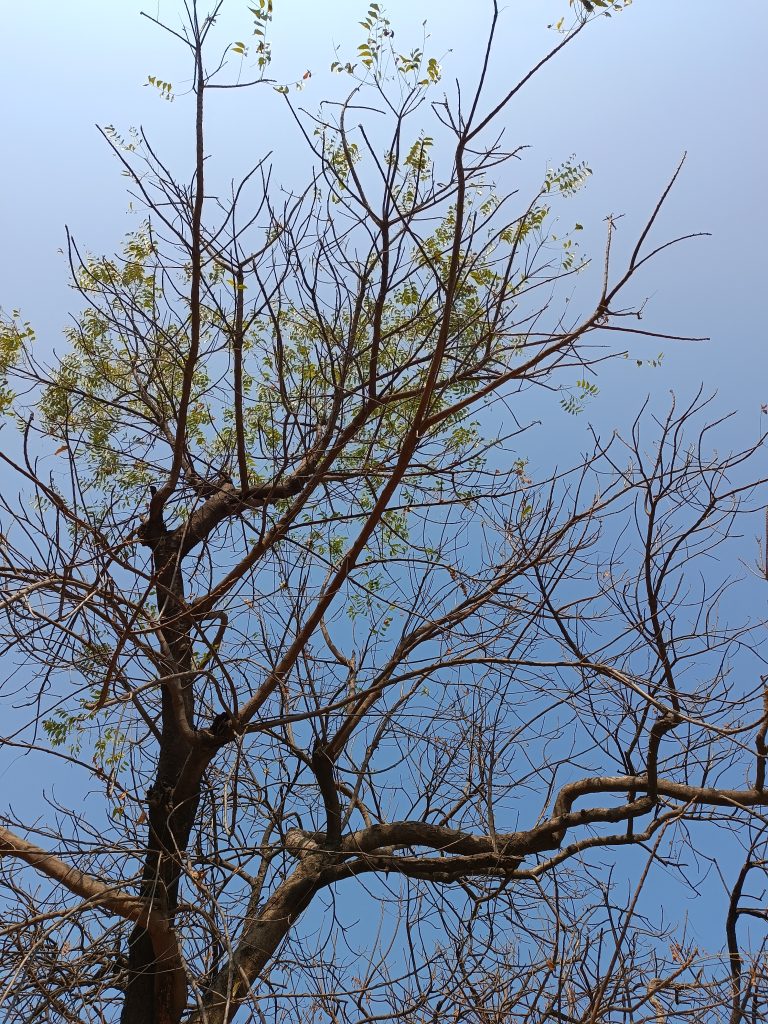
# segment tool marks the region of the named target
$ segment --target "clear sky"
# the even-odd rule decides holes
[[[724,405],[740,407],[751,435],[758,428],[760,403],[768,398],[762,304],[768,213],[762,186],[768,134],[762,116],[768,91],[761,4],[755,0],[734,4],[708,0],[637,0],[627,12],[595,26],[553,64],[512,109],[506,122],[509,142],[532,145],[521,173],[535,180],[546,165],[574,153],[589,163],[595,174],[579,209],[588,251],[598,249],[604,215],[626,213],[621,229],[628,241],[684,151],[689,154],[683,177],[671,200],[659,233],[711,230],[713,238],[688,245],[655,263],[642,282],[654,323],[676,332],[712,335],[712,344],[701,347],[664,345],[666,370],[652,379],[631,378],[619,390],[605,389],[600,414],[610,418],[612,395],[625,406],[624,388],[687,387],[700,379],[721,389]],[[182,96],[170,105],[142,85],[148,74],[160,75],[184,91],[181,48],[138,13],[143,9],[175,24],[178,0],[36,0],[27,4],[4,4],[0,64],[5,157],[0,166],[3,248],[0,307],[21,309],[38,329],[45,348],[61,348],[60,330],[74,306],[61,249],[66,223],[82,246],[96,252],[113,251],[136,219],[127,213],[125,181],[94,124],[143,125],[184,178],[189,171],[189,106]],[[274,75],[288,81],[310,68],[314,74],[302,99],[312,109],[326,93],[335,44],[349,53],[357,42],[366,5],[359,0],[320,4],[304,0],[275,0]],[[402,45],[419,42],[424,18],[430,35],[426,49],[442,59],[446,80],[471,78],[491,10],[486,0],[391,0],[386,6]],[[277,149],[290,174],[291,153],[299,163],[305,160],[278,96],[265,93],[214,124],[214,159],[224,177],[268,150]],[[556,39],[545,27],[568,8],[564,0],[510,0],[504,7],[493,85],[501,89]],[[227,14],[234,38],[246,38],[251,25],[245,0],[230,0]]]
[[[634,343],[638,356],[666,355],[660,371],[635,371],[634,363],[610,372],[594,413],[603,424],[623,421],[649,388],[691,395],[700,380],[721,392],[721,410],[738,409],[734,442],[748,444],[760,430],[760,404],[768,401],[768,367],[763,311],[768,210],[764,181],[768,144],[764,115],[768,78],[762,3],[715,0],[636,0],[628,12],[593,26],[536,81],[506,118],[509,143],[531,145],[521,172],[525,181],[539,181],[545,167],[574,153],[595,172],[586,193],[577,200],[585,249],[599,255],[606,214],[624,214],[619,242],[633,240],[685,150],[689,159],[660,224],[658,240],[693,231],[710,231],[713,237],[689,243],[655,262],[632,297],[650,296],[649,318],[655,328],[713,338],[707,345]],[[0,88],[4,157],[0,164],[0,224],[3,239],[0,307],[17,308],[36,326],[44,351],[65,349],[61,332],[76,304],[68,288],[63,246],[67,224],[82,248],[98,253],[115,251],[138,217],[129,213],[124,177],[94,125],[142,125],[183,179],[190,174],[190,106],[183,96],[170,105],[142,85],[150,73],[171,81],[183,93],[184,73],[180,47],[139,14],[142,8],[173,23],[180,0],[32,0],[3,6],[0,40]],[[359,39],[364,0],[275,0],[274,74],[286,81],[313,71],[303,99],[313,109],[326,93],[335,44],[349,54]],[[442,61],[446,81],[472,78],[492,7],[484,0],[389,0],[386,7],[399,38],[418,45],[424,18],[431,36],[425,49]],[[286,176],[302,169],[303,152],[279,95],[268,89],[219,119],[211,111],[214,172],[226,179],[271,149]],[[511,0],[505,5],[490,95],[519,77],[557,39],[546,26],[567,10],[566,0]],[[232,39],[247,38],[250,26],[246,0],[229,0]]]

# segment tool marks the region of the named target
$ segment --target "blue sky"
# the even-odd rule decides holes
[[[753,440],[760,426],[760,404],[768,399],[762,306],[764,269],[761,254],[768,231],[768,212],[760,183],[766,160],[766,134],[759,120],[767,82],[757,1],[731,6],[709,0],[637,0],[623,15],[598,22],[531,84],[505,120],[508,142],[531,146],[518,170],[523,183],[537,183],[546,167],[574,153],[594,169],[589,187],[574,203],[573,218],[585,223],[584,248],[599,257],[606,214],[623,214],[618,245],[631,243],[684,151],[689,152],[685,169],[661,219],[658,240],[691,231],[711,231],[713,236],[671,251],[651,266],[635,289],[634,298],[650,297],[648,324],[677,333],[712,336],[705,345],[634,343],[636,355],[666,354],[662,370],[635,370],[634,362],[618,364],[601,379],[602,394],[589,413],[606,427],[634,412],[646,391],[691,393],[700,381],[721,391],[721,410],[736,408],[734,442]],[[37,328],[42,352],[63,351],[62,330],[75,306],[61,249],[67,224],[83,249],[113,252],[139,217],[129,212],[124,177],[94,125],[143,126],[181,176],[188,175],[190,106],[184,94],[184,56],[173,40],[140,15],[141,8],[176,25],[177,0],[80,0],[75,4],[36,0],[35,5],[7,5],[0,54],[6,158],[0,166],[4,252],[0,307],[20,310]],[[321,5],[304,0],[277,0],[273,39],[275,78],[290,81],[309,69],[313,74],[301,99],[312,110],[335,84],[327,70],[336,53],[351,54],[362,33],[357,23],[367,6],[357,0]],[[223,182],[270,149],[285,180],[303,180],[307,159],[280,97],[267,87],[218,115],[215,104],[210,114],[212,171]],[[446,86],[456,77],[472,80],[490,16],[490,3],[449,0],[391,1],[387,6],[401,46],[418,45],[427,22],[426,51],[442,60]],[[557,40],[547,26],[568,9],[564,0],[511,0],[504,8],[489,96],[500,93]],[[567,433],[582,438],[587,416],[574,425],[554,405],[555,417],[539,442],[544,450]],[[223,30],[232,39],[249,37],[247,3],[231,0]],[[150,73],[174,82],[179,97],[167,104],[143,84]],[[507,177],[499,187],[515,187],[519,181]]]
[[[768,232],[768,211],[760,184],[766,164],[766,131],[760,120],[767,93],[761,6],[755,1],[736,5],[706,0],[637,0],[625,14],[593,26],[536,81],[506,118],[509,142],[531,145],[520,173],[524,181],[537,182],[547,165],[575,154],[594,169],[588,191],[575,202],[574,217],[585,224],[583,248],[599,256],[605,215],[623,213],[618,248],[633,240],[685,150],[689,153],[685,169],[660,222],[657,240],[697,230],[713,233],[660,258],[635,288],[634,298],[650,297],[648,317],[654,328],[713,337],[707,345],[633,343],[637,356],[666,355],[661,370],[637,370],[632,361],[608,370],[591,413],[604,425],[625,422],[647,391],[692,393],[700,381],[720,391],[721,411],[739,410],[731,429],[735,443],[750,443],[760,430],[760,405],[768,400],[763,302],[765,272],[761,255]],[[43,351],[64,350],[61,332],[75,306],[61,249],[67,224],[84,249],[112,253],[139,218],[128,212],[124,177],[94,125],[142,126],[183,176],[189,167],[189,101],[183,97],[182,54],[165,35],[138,14],[141,9],[172,20],[178,0],[77,0],[76,4],[38,0],[32,5],[7,5],[0,51],[5,158],[0,167],[4,253],[0,307],[20,310],[36,326]],[[274,33],[275,77],[285,81],[313,71],[302,100],[311,110],[325,94],[335,44],[348,54],[358,42],[365,3],[342,0],[323,5],[305,0],[277,0]],[[214,174],[225,180],[271,148],[286,180],[305,169],[301,146],[279,96],[267,88],[218,120],[211,111]],[[491,7],[483,2],[390,0],[386,7],[399,37],[418,45],[425,18],[430,36],[425,49],[442,61],[446,81],[472,77]],[[503,10],[503,40],[494,65],[491,96],[520,75],[556,40],[546,26],[567,8],[564,0],[510,0]],[[174,82],[181,95],[171,105],[143,86],[149,73]],[[247,4],[231,2],[231,39],[248,37]],[[572,423],[561,419],[539,442],[545,449]]]
[[[720,388],[725,406],[739,406],[751,432],[758,428],[766,361],[762,321],[763,263],[761,252],[768,230],[768,209],[760,191],[767,144],[759,113],[766,99],[766,73],[758,2],[731,5],[707,0],[637,0],[627,12],[592,27],[533,84],[507,118],[508,140],[531,145],[522,174],[538,178],[544,167],[573,153],[590,164],[595,174],[580,207],[587,250],[597,250],[604,215],[625,213],[622,231],[628,241],[685,150],[690,155],[662,222],[663,234],[710,230],[713,238],[688,245],[659,260],[641,282],[655,323],[676,332],[712,335],[707,346],[666,345],[664,380],[627,382],[626,387],[685,387],[700,379]],[[78,1],[75,5],[38,0],[33,5],[6,6],[0,65],[6,157],[0,168],[5,259],[0,292],[2,308],[20,308],[36,324],[45,348],[61,348],[60,331],[73,307],[61,248],[67,223],[80,244],[95,252],[112,252],[137,218],[128,214],[124,179],[94,125],[143,126],[180,171],[188,167],[188,105],[182,96],[170,105],[142,85],[149,73],[162,76],[183,91],[182,53],[171,39],[138,14],[142,8],[174,23],[177,0]],[[357,43],[365,4],[352,0],[320,5],[303,0],[277,2],[274,30],[275,77],[290,81],[310,68],[314,74],[302,98],[310,109],[325,95],[335,44],[349,53]],[[424,19],[430,36],[425,49],[442,59],[446,80],[471,78],[488,20],[490,4],[393,0],[386,6],[403,46],[420,41]],[[288,174],[305,159],[278,96],[265,91],[233,117],[211,115],[214,159],[223,177],[275,146]],[[555,39],[546,26],[567,8],[563,0],[512,0],[502,8],[502,36],[491,88],[501,89]],[[247,38],[250,23],[244,0],[228,7],[233,38]]]

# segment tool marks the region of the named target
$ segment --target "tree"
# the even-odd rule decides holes
[[[254,82],[232,81],[213,41],[222,1],[204,12],[192,1],[183,32],[170,28],[193,62],[195,164],[189,183],[175,179],[147,137],[103,131],[147,216],[118,257],[88,257],[69,239],[73,279],[82,301],[65,356],[43,366],[28,323],[10,316],[0,337],[6,431],[20,427],[19,455],[1,455],[16,484],[3,492],[0,561],[9,746],[77,768],[92,793],[37,820],[8,810],[2,829],[4,1017],[9,1021],[122,1021],[126,1024],[284,1020],[673,1021],[758,1020],[767,1000],[762,939],[746,939],[743,917],[764,921],[746,886],[765,866],[767,692],[760,653],[761,622],[725,620],[732,579],[712,563],[759,497],[747,466],[763,440],[729,456],[713,452],[708,438],[719,422],[707,398],[641,413],[626,439],[600,437],[575,468],[534,473],[525,459],[526,392],[558,393],[571,414],[595,391],[594,372],[615,335],[659,336],[622,297],[648,261],[674,242],[651,241],[671,180],[622,265],[613,256],[610,218],[603,272],[590,310],[574,319],[559,290],[584,266],[572,234],[554,238],[548,217],[590,174],[575,158],[549,171],[533,197],[497,192],[492,179],[521,154],[503,147],[501,120],[530,75],[496,98],[484,87],[499,25],[495,6],[478,88],[441,92],[439,63],[419,50],[400,55],[387,17],[372,3],[356,58],[332,65],[350,94],[309,117],[293,105],[293,87],[277,85],[313,159],[304,192],[275,189],[263,160],[224,199],[207,188],[206,101],[213,89],[268,88],[270,0],[255,2],[255,43],[230,48],[256,66]],[[645,906],[644,885],[658,865],[675,876],[704,833],[734,836],[747,852],[731,887],[724,954],[709,957]],[[530,73],[538,73],[608,5],[594,0]],[[611,881],[614,863],[637,881],[632,897]],[[166,97],[174,87],[148,79]]]

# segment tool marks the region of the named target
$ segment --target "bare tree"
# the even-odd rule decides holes
[[[206,101],[213,89],[267,88],[269,0],[255,4],[255,82],[232,82],[216,48],[217,3],[205,14],[191,1],[176,36],[193,62],[195,164],[188,183],[174,178],[147,137],[104,131],[147,218],[118,257],[88,257],[69,239],[73,279],[82,301],[64,356],[46,363],[36,355],[31,326],[10,317],[0,335],[6,435],[21,433],[1,457],[10,477],[0,497],[5,746],[74,779],[80,796],[30,813],[21,798],[5,809],[0,844],[4,901],[0,1000],[6,1022],[121,1020],[127,1024],[282,1020],[444,1022],[759,1021],[767,1012],[763,930],[765,912],[748,887],[765,869],[767,699],[760,616],[739,614],[741,520],[760,498],[748,464],[763,440],[728,456],[709,440],[720,424],[708,398],[642,411],[626,438],[593,436],[592,450],[573,468],[535,472],[526,462],[525,416],[554,392],[575,412],[616,335],[669,336],[646,329],[625,288],[669,242],[651,240],[670,182],[622,264],[612,254],[612,219],[592,307],[575,319],[561,290],[584,265],[570,236],[553,239],[547,215],[589,175],[574,159],[550,171],[533,197],[495,188],[521,152],[505,146],[502,125],[518,92],[607,5],[587,3],[551,52],[503,96],[485,95],[499,21],[495,5],[478,87],[441,91],[439,64],[419,51],[399,55],[386,17],[372,5],[356,60],[334,68],[352,80],[348,98],[306,115],[285,86],[286,114],[304,135],[312,169],[304,192],[275,188],[265,159],[222,197],[207,187]],[[689,859],[712,855],[727,887],[720,944],[703,950],[646,895],[653,871],[690,886]],[[745,850],[741,873],[716,855],[720,839]]]

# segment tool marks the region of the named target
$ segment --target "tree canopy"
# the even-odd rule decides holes
[[[8,485],[0,496],[4,743],[76,778],[80,796],[32,819],[21,802],[2,809],[0,1004],[7,1020],[192,1024],[298,1019],[341,1024],[378,1021],[757,1022],[768,1003],[764,956],[764,911],[749,893],[764,868],[768,708],[761,614],[740,607],[738,593],[750,593],[740,525],[765,499],[753,461],[764,439],[727,454],[715,438],[723,416],[704,392],[642,407],[626,436],[593,430],[590,450],[570,468],[527,458],[527,427],[538,395],[547,416],[573,417],[596,395],[600,363],[626,354],[627,338],[680,340],[647,319],[627,290],[674,240],[661,235],[664,203],[681,169],[645,216],[625,259],[612,251],[617,221],[607,218],[605,251],[591,263],[566,205],[591,174],[576,155],[548,169],[531,195],[514,186],[523,143],[507,141],[509,113],[525,86],[596,20],[626,4],[577,0],[556,24],[553,48],[502,95],[491,95],[487,76],[513,14],[489,5],[489,43],[473,84],[450,82],[436,55],[402,46],[383,8],[369,4],[356,54],[338,54],[328,74],[350,88],[312,113],[297,104],[297,88],[271,79],[271,0],[253,0],[249,40],[220,40],[221,2],[187,2],[166,29],[190,59],[193,165],[182,180],[143,130],[102,129],[145,217],[116,255],[94,256],[67,238],[78,305],[62,355],[41,356],[31,323],[14,312],[0,328],[0,394]],[[226,193],[209,187],[208,104],[213,90],[277,90],[308,155],[305,187],[275,181],[266,156]],[[727,834],[745,849],[723,900],[722,943],[699,949],[676,918],[653,913],[644,896],[651,872],[663,869],[671,893],[686,885],[687,859]],[[577,313],[571,283],[584,269],[594,293]],[[155,74],[146,83],[168,100],[177,90]]]

